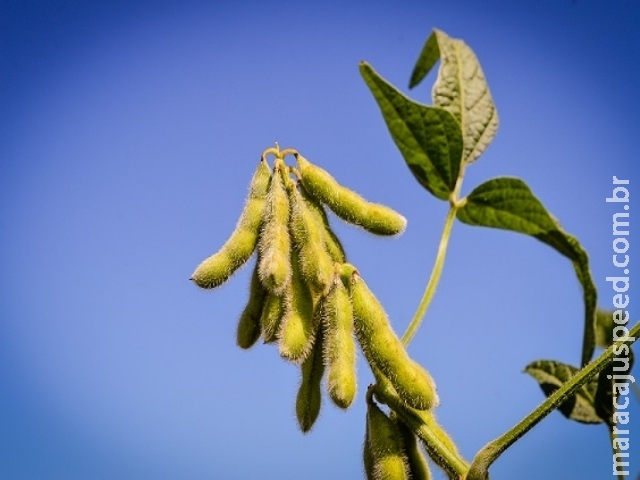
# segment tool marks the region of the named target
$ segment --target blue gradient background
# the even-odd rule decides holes
[[[360,392],[354,406],[345,414],[327,402],[311,435],[298,432],[293,409],[299,371],[279,358],[274,348],[259,345],[247,352],[235,347],[236,319],[245,304],[251,267],[214,292],[200,291],[187,280],[195,265],[221,246],[234,227],[259,153],[276,142],[294,148],[370,199],[392,205],[410,220],[407,232],[393,241],[376,238],[334,221],[351,258],[388,311],[395,328],[402,333],[416,308],[430,270],[447,207],[419,188],[392,143],[376,104],[358,74],[358,61],[365,60],[404,91],[415,59],[433,26],[469,43],[480,58],[502,121],[494,144],[468,172],[462,193],[496,175],[524,177],[538,197],[587,248],[603,306],[610,306],[612,291],[604,277],[617,274],[611,262],[611,216],[617,209],[603,200],[611,192],[611,177],[631,178],[631,198],[636,199],[640,98],[640,3],[632,1],[341,2],[51,1],[5,0],[0,5],[0,478],[9,480],[54,479],[291,479],[362,478],[361,447],[364,425],[363,391],[372,377],[360,358]],[[437,414],[467,458],[534,408],[543,398],[535,382],[520,372],[528,362],[542,357],[578,364],[582,332],[581,294],[569,262],[543,244],[523,236],[456,224],[438,294],[409,352],[436,377],[442,402]],[[494,479],[611,479],[611,444],[605,427],[576,424],[554,412],[500,458],[491,470]],[[640,473],[640,408],[632,402],[632,472]],[[429,103],[431,77],[410,95]],[[632,318],[638,320],[637,299],[632,296]],[[632,218],[632,245],[638,231]]]

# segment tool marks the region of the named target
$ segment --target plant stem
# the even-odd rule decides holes
[[[443,268],[447,249],[457,208],[456,206],[452,204],[447,215],[439,245],[435,262],[427,285],[419,305],[409,325],[402,338],[402,341],[405,347],[409,344],[421,324],[425,314],[438,286]]]
[[[505,434],[484,446],[476,455],[466,478],[468,480],[486,480],[488,476],[488,468],[502,453],[545,417],[570,397],[592,377],[604,369],[614,357],[614,348],[624,343],[632,344],[640,333],[640,321],[629,332],[629,340],[617,342],[607,348],[598,358],[587,365],[551,395],[531,413]]]

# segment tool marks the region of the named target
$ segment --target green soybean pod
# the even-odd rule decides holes
[[[260,322],[264,343],[271,343],[277,340],[277,336],[280,326],[281,321],[289,307],[287,299],[285,295],[280,296],[269,293],[267,293],[264,303],[259,322]]]
[[[331,228],[325,209],[312,195],[307,192],[303,185],[299,182],[300,193],[306,202],[315,221],[318,225],[322,225],[323,241],[328,252],[333,261],[339,263],[344,263],[346,260],[346,254],[340,241]]]
[[[368,288],[364,281],[358,274],[354,272],[350,285],[350,289],[356,335],[366,359],[373,367],[378,369],[391,383],[407,406],[420,410],[424,410],[437,406],[439,402],[434,381],[425,369],[409,357],[401,342],[391,327],[386,314],[377,299]]]
[[[324,231],[324,225],[318,221],[310,207],[297,188],[293,187],[290,191],[290,231],[294,245],[297,251],[300,266],[300,270],[305,281],[315,293],[324,293],[329,286],[333,277],[334,263],[325,246]]]
[[[366,424],[365,431],[365,436],[363,444],[363,463],[365,474],[367,480],[373,480],[373,460],[371,452],[371,447],[369,439],[369,432],[368,424]]]
[[[281,321],[278,333],[279,351],[282,357],[298,364],[304,361],[313,347],[316,331],[314,319],[314,306],[312,293],[302,277],[296,252],[292,251],[292,278],[286,293],[288,297],[288,307]]]
[[[328,251],[331,257],[335,261],[333,262],[342,263],[346,261],[346,254],[341,242],[333,231],[328,222],[324,223],[325,229],[325,244]]]
[[[276,160],[273,177],[268,191],[263,223],[258,245],[260,253],[259,274],[263,284],[271,293],[281,294],[290,282],[291,276],[290,252],[291,248],[288,225],[289,221],[289,199],[283,181],[281,169],[285,168],[280,161]]]
[[[365,468],[369,465],[370,471],[367,472],[367,477],[376,480],[401,480],[410,478],[409,471],[402,438],[395,424],[374,402],[370,400],[367,407],[367,434],[369,462],[365,462]]]
[[[236,341],[239,347],[245,349],[252,347],[261,335],[261,327],[260,320],[267,293],[260,280],[258,273],[257,263],[252,275],[250,286],[249,299],[240,317],[237,329]]]
[[[324,366],[322,352],[322,333],[318,332],[314,349],[306,358],[301,367],[302,377],[296,399],[296,415],[300,429],[304,433],[309,432],[318,417],[321,407],[321,384],[324,371]]]
[[[262,158],[251,182],[248,198],[235,230],[230,237],[217,253],[204,260],[192,274],[191,279],[195,284],[202,288],[213,288],[222,284],[241,266],[249,259],[256,247],[261,226],[267,191],[269,187],[271,174],[267,162]]]
[[[409,468],[411,480],[431,480],[432,476],[429,467],[425,458],[421,451],[415,435],[413,431],[399,419],[393,411],[390,416],[391,420],[395,423],[397,429],[402,439],[405,449],[405,453],[407,460],[407,464]]]
[[[353,328],[353,313],[348,291],[337,273],[328,293],[321,301],[324,338],[324,359],[327,369],[327,383],[329,396],[338,407],[345,409],[349,407],[353,401],[357,392],[356,352]]]
[[[357,225],[372,233],[379,235],[395,235],[401,233],[406,228],[406,219],[394,210],[386,206],[369,202],[355,192],[341,185],[327,172],[321,168],[312,164],[298,153],[296,157],[301,181],[308,192],[322,203],[328,206],[334,213],[347,222]]]

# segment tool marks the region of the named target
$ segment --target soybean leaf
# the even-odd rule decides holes
[[[626,344],[627,351],[621,349],[625,348],[620,345],[619,350],[614,351],[618,356],[614,357],[613,361],[599,374],[597,381],[597,388],[594,401],[595,409],[598,415],[612,428],[613,424],[612,413],[613,415],[613,398],[622,395],[629,395],[629,382],[617,382],[612,376],[618,374],[629,374],[633,368],[634,358],[630,345]],[[614,371],[614,362],[622,362],[622,365],[615,365],[618,368],[622,368],[622,371]],[[620,399],[616,402],[620,405]]]
[[[360,72],[377,102],[393,139],[418,182],[436,197],[447,201],[457,181],[462,155],[463,142],[460,126],[452,114],[442,109],[427,106],[412,101],[378,75],[369,64],[362,62],[360,66]]]
[[[437,78],[432,91],[433,105],[451,112],[461,125],[464,141],[463,162],[470,163],[477,159],[486,149],[495,136],[498,126],[498,115],[482,70],[475,54],[461,39],[452,38],[442,31],[435,29],[426,41],[412,74],[409,87],[412,88],[420,83],[440,58],[441,62]]]
[[[427,39],[412,72],[409,84],[409,88],[411,89],[418,85],[428,74],[440,58],[440,48],[438,42],[439,33],[444,33],[435,28]]]
[[[539,360],[529,364],[524,371],[533,377],[537,382],[547,397],[548,397],[574,376],[579,370],[575,367],[555,361],[549,360]],[[594,402],[597,386],[597,378],[582,386],[577,392],[562,403],[558,408],[563,415],[568,418],[583,423],[594,424],[603,422],[603,419],[597,414],[594,406]]]
[[[466,199],[466,204],[457,210],[457,218],[466,224],[498,228],[528,234],[549,245],[571,260],[579,282],[583,291],[583,300],[585,311],[583,342],[581,364],[586,365],[592,357],[595,347],[595,319],[597,292],[589,268],[588,255],[576,238],[565,232],[555,218],[549,214],[544,206],[533,194],[525,182],[516,178],[501,177],[490,180],[475,188]]]

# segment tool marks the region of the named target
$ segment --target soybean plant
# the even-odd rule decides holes
[[[614,339],[612,313],[597,309],[597,292],[590,272],[588,255],[576,238],[566,232],[522,180],[509,177],[491,178],[460,199],[464,171],[480,157],[497,133],[498,115],[479,62],[472,50],[462,41],[435,29],[426,41],[410,77],[409,88],[416,87],[439,61],[439,70],[432,91],[432,106],[415,102],[381,77],[367,62],[360,63],[360,73],[377,102],[392,138],[417,182],[433,196],[450,204],[434,266],[416,313],[402,338],[394,332],[387,314],[356,266],[348,262],[346,252],[327,219],[327,208],[343,220],[376,235],[395,236],[406,230],[406,218],[388,206],[372,203],[339,182],[326,171],[293,149],[268,148],[262,153],[249,188],[249,195],[235,230],[221,249],[198,266],[190,278],[201,288],[215,288],[229,279],[255,252],[257,259],[251,279],[249,298],[237,325],[237,344],[244,349],[251,348],[261,336],[266,344],[275,343],[282,358],[301,368],[301,381],[295,403],[298,423],[303,433],[312,429],[321,409],[323,376],[329,398],[339,407],[347,410],[357,398],[356,348],[358,344],[376,380],[366,392],[367,409],[363,454],[364,471],[367,479],[430,479],[432,465],[442,469],[450,479],[487,480],[489,467],[505,450],[556,408],[569,419],[585,423],[604,423],[614,436],[616,421],[612,405],[613,376],[610,366],[614,352],[626,351],[632,364],[630,345],[640,333],[640,324],[636,324],[623,339]],[[584,321],[579,368],[548,359],[531,362],[525,369],[540,385],[547,399],[509,431],[481,449],[470,463],[463,458],[432,412],[440,404],[435,382],[427,370],[409,357],[406,348],[420,326],[439,282],[454,220],[468,224],[513,231],[537,238],[570,260],[583,291]],[[596,345],[606,349],[593,360]],[[285,159],[293,157],[294,165],[288,165]]]

